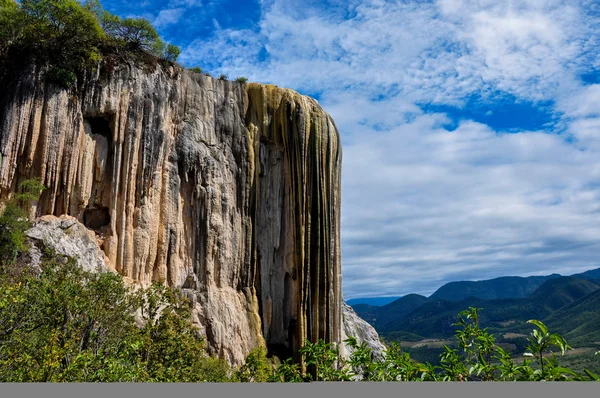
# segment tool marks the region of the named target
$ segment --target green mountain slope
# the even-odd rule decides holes
[[[472,297],[459,301],[437,300],[429,300],[413,311],[405,315],[399,314],[394,317],[390,316],[385,323],[378,321],[375,325],[376,329],[385,337],[397,336],[399,332],[414,334],[427,338],[443,338],[452,336],[456,328],[452,325],[456,320],[457,313],[471,306],[482,308],[481,315],[481,323],[496,332],[503,331],[514,331],[516,327],[522,325],[529,319],[543,319],[557,310],[586,296],[600,288],[597,284],[591,281],[569,277],[561,277],[545,281],[530,297],[486,300]]]
[[[365,304],[371,306],[382,306],[390,303],[400,298],[402,296],[395,296],[391,297],[379,297],[359,298],[351,299],[346,301],[347,304],[353,307],[360,304]]]
[[[590,294],[568,305],[553,313],[544,320],[550,329],[563,334],[571,345],[581,345],[596,342],[600,342],[600,288]]]
[[[547,280],[561,277],[557,274],[543,276],[519,277],[513,276],[501,277],[489,280],[475,281],[465,281],[451,282],[444,285],[431,295],[429,299],[438,300],[460,301],[468,297],[475,297],[485,299],[514,298],[521,298],[529,296],[532,293]]]
[[[586,271],[582,273],[572,275],[570,276],[575,277],[585,279],[596,280],[600,280],[600,268],[599,268],[591,270],[587,271]]]
[[[363,304],[358,304],[352,306],[356,313],[362,318],[373,325],[378,324],[382,325],[397,319],[402,318],[409,313],[415,310],[428,301],[428,298],[424,296],[416,294],[409,294],[398,299],[390,303],[380,307],[371,306]]]

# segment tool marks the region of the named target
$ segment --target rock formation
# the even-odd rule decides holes
[[[341,268],[339,231],[341,150],[339,135],[332,118],[314,100],[274,86],[223,81],[175,67],[157,67],[153,70],[134,65],[106,63],[69,91],[46,82],[40,69],[26,71],[18,78],[2,84],[3,93],[0,99],[0,201],[9,198],[23,180],[38,176],[47,188],[30,211],[33,218],[46,215],[74,217],[92,231],[106,258],[107,266],[145,286],[155,279],[184,290],[193,301],[197,321],[202,325],[211,350],[238,365],[252,348],[262,344],[281,356],[296,354],[304,339],[340,342],[342,337],[341,312]]]
[[[73,258],[85,271],[99,271],[108,269],[106,256],[98,246],[96,239],[95,234],[80,223],[73,217],[65,215],[58,217],[47,215],[41,217],[37,220],[32,228],[27,231],[28,238],[33,241],[29,251],[29,257],[33,260],[31,265],[35,267],[39,267],[41,255],[41,248],[47,247],[53,249],[57,254]]]
[[[349,305],[342,301],[342,312],[343,318],[342,323],[343,327],[342,334],[342,340],[344,340],[351,336],[356,338],[358,344],[365,344],[371,349],[372,355],[374,360],[381,360],[384,356],[385,346],[380,342],[378,334],[374,328],[368,323],[357,315],[355,311]],[[352,354],[353,350],[351,347],[345,346],[343,349],[343,356],[348,357]]]

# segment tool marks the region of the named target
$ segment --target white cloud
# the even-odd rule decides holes
[[[509,274],[526,275],[559,272],[569,274],[597,266],[600,230],[600,85],[583,85],[578,76],[600,63],[600,27],[596,17],[586,14],[598,4],[588,1],[540,0],[536,1],[454,0],[392,2],[372,0],[327,3],[273,0],[263,2],[263,12],[257,30],[217,30],[211,40],[195,40],[182,52],[181,61],[234,76],[243,75],[253,80],[290,87],[305,93],[319,93],[321,105],[336,119],[344,145],[342,230],[344,296],[351,297],[415,292],[428,293],[444,282],[456,279],[479,279]],[[465,107],[469,97],[476,96],[490,101],[491,114],[498,91],[515,97],[519,102],[551,102],[556,131],[524,131],[509,135],[482,124],[464,119],[453,131],[447,131],[448,114],[426,114],[418,104],[433,103]]]
[[[165,27],[169,25],[176,24],[181,18],[184,14],[185,8],[175,8],[169,9],[161,10],[155,19],[153,23],[156,28],[161,28]]]

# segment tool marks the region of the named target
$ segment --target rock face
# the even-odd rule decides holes
[[[65,215],[58,217],[50,215],[46,215],[37,220],[31,229],[26,232],[28,237],[34,241],[30,254],[30,258],[37,258],[36,253],[37,249],[36,241],[41,243],[45,247],[49,247],[55,250],[58,254],[74,258],[83,269],[88,271],[107,270],[107,259],[104,253],[97,245],[95,234],[80,223],[73,217]],[[38,263],[31,265],[39,266],[39,256]]]
[[[351,306],[342,301],[342,310],[343,318],[342,322],[343,326],[342,337],[344,341],[349,336],[355,337],[359,345],[360,344],[365,343],[371,349],[374,360],[378,360],[383,359],[385,348],[385,346],[380,342],[378,334],[374,328],[368,323],[358,316]],[[353,351],[352,347],[344,346],[342,350],[342,355],[347,358],[352,354]]]
[[[272,353],[295,356],[304,339],[341,342],[341,267],[339,230],[341,147],[335,123],[314,100],[273,86],[224,81],[172,67],[149,70],[129,64],[104,65],[79,83],[76,89],[66,90],[46,82],[40,70],[30,70],[14,81],[2,82],[3,94],[0,98],[0,201],[9,197],[24,179],[39,177],[47,188],[31,211],[31,216],[72,216],[93,232],[108,266],[144,286],[157,279],[185,291],[194,303],[197,320],[203,327],[211,350],[238,365],[252,348],[265,344]]]

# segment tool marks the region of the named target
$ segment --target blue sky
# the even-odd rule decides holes
[[[337,122],[344,148],[342,214],[343,287],[345,298],[432,292],[447,281],[486,279],[503,275],[570,274],[600,266],[600,3],[596,0],[409,0],[395,1],[373,0],[273,0],[251,1],[225,0],[176,0],[133,2],[104,0],[106,9],[123,16],[142,16],[152,20],[163,38],[182,47],[181,64],[200,67],[214,75],[245,76],[254,81],[278,84],[315,97]]]

